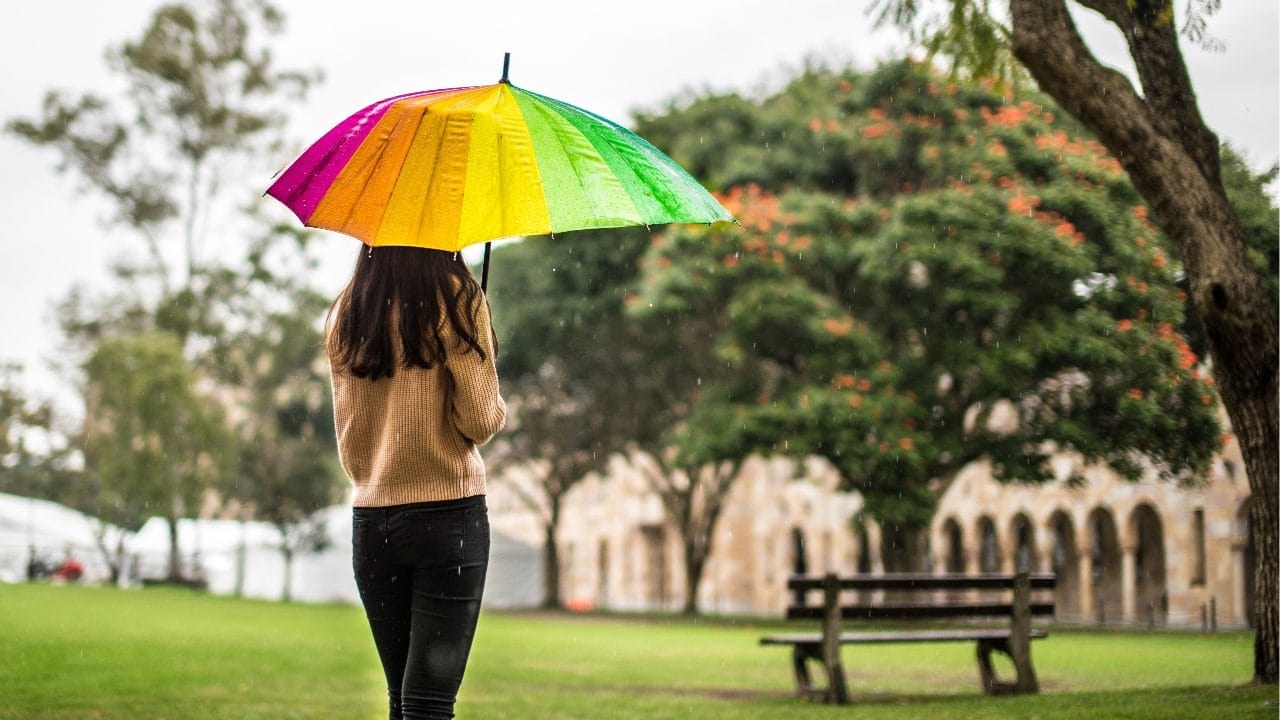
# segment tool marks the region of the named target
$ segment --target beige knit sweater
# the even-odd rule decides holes
[[[372,507],[463,498],[486,493],[486,471],[478,449],[505,425],[506,407],[499,391],[489,309],[482,297],[475,318],[477,341],[484,350],[484,359],[458,339],[449,323],[443,323],[447,360],[428,369],[398,367],[393,377],[370,381],[335,369],[330,355],[336,431],[340,460],[354,487],[353,506]]]

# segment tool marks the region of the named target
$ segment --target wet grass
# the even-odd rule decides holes
[[[838,709],[804,702],[793,696],[787,649],[758,647],[758,637],[778,624],[740,619],[729,621],[493,613],[484,616],[459,705],[459,720],[494,720],[501,718],[610,719],[717,718],[728,720],[835,718],[1276,718],[1276,688],[1243,686],[1250,674],[1253,638],[1248,634],[1114,633],[1056,630],[1033,651],[1044,692],[1036,696],[990,698],[980,694],[971,644],[846,647],[843,658],[857,706]],[[368,720],[383,717],[381,675],[361,611],[356,607],[295,605],[212,597],[174,589],[154,588],[141,591],[35,585],[0,585],[0,719],[141,718],[323,718]]]

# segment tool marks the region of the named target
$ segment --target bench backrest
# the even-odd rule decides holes
[[[787,610],[787,619],[823,619],[827,611],[825,598],[834,594],[839,604],[839,616],[843,619],[879,620],[884,619],[938,619],[968,617],[1012,617],[1019,604],[1025,603],[1027,612],[1033,616],[1052,616],[1056,610],[1052,598],[1032,598],[1032,591],[1054,590],[1057,584],[1056,575],[1047,573],[996,574],[990,573],[973,575],[947,574],[888,573],[879,575],[828,576],[793,576],[787,581],[795,599]],[[992,591],[1015,590],[1020,576],[1025,578],[1024,590],[1008,594],[1008,598],[957,599],[956,595],[988,594]],[[856,600],[844,601],[840,591],[859,591]],[[879,599],[868,596],[877,594],[886,596]],[[808,602],[812,594],[817,602]]]

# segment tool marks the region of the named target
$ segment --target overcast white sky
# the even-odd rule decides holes
[[[633,109],[656,107],[685,88],[751,91],[775,80],[810,56],[867,67],[906,48],[894,30],[872,31],[864,3],[850,0],[653,0],[641,3],[610,3],[597,0],[494,0],[454,3],[419,0],[372,0],[359,4],[321,0],[274,0],[287,17],[287,30],[274,50],[281,67],[320,67],[327,77],[293,119],[292,136],[309,142],[351,112],[377,99],[412,90],[493,82],[500,76],[502,52],[513,53],[511,80],[523,87],[577,104],[628,125]],[[48,367],[58,339],[51,306],[77,282],[105,285],[107,262],[136,239],[123,231],[106,232],[98,221],[105,206],[77,192],[72,178],[54,173],[55,156],[5,135],[0,136],[0,190],[4,218],[0,243],[0,361],[21,361],[33,393],[54,397],[74,413],[74,399]],[[0,124],[14,117],[35,117],[46,90],[86,91],[111,86],[103,51],[139,34],[159,0],[44,0],[40,2],[6,2],[1,34]],[[1276,0],[1227,0],[1210,29],[1228,48],[1219,55],[1188,47],[1185,52],[1206,121],[1222,136],[1245,150],[1256,168],[1277,162],[1280,81],[1279,16]],[[1087,38],[1103,58],[1125,68],[1120,37],[1081,12]],[[344,281],[354,241],[334,234],[327,242],[335,260],[317,284],[336,289]],[[266,176],[293,158],[278,158],[264,172]]]

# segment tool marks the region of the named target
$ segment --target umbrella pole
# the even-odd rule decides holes
[[[489,272],[491,248],[491,242],[486,242],[482,270],[482,292],[487,292],[487,281]]]

